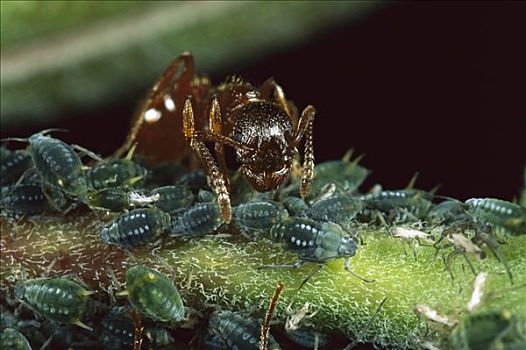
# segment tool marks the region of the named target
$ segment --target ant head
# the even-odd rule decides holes
[[[241,169],[254,189],[260,192],[273,190],[279,187],[287,177],[290,171],[293,157],[296,149],[293,143],[293,135],[292,124],[286,112],[276,104],[269,102],[253,102],[245,105],[242,109],[233,131],[233,139],[248,147],[244,149],[240,148],[236,150],[236,158],[242,165]]]

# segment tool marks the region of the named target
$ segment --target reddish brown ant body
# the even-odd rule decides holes
[[[228,79],[217,87],[212,86],[207,78],[194,75],[193,56],[189,53],[183,53],[172,62],[152,89],[135,120],[123,146],[116,151],[115,156],[122,156],[134,142],[138,142],[137,151],[148,156],[150,162],[156,163],[168,160],[182,160],[193,154],[199,159],[218,201],[223,220],[228,223],[231,219],[228,173],[225,158],[224,145],[231,146],[235,151],[236,159],[240,164],[240,169],[254,189],[260,192],[275,190],[282,184],[289,174],[293,159],[298,153],[298,146],[305,135],[305,151],[301,192],[303,197],[308,194],[313,175],[314,162],[312,134],[315,109],[311,106],[305,107],[300,118],[294,104],[286,99],[282,89],[272,78],[267,79],[259,88],[236,77]],[[204,143],[214,142],[217,161]]]

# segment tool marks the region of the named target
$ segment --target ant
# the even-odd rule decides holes
[[[298,155],[298,146],[305,137],[303,173],[300,195],[307,197],[314,172],[313,133],[314,106],[308,105],[299,116],[294,103],[286,99],[282,89],[273,78],[267,79],[259,88],[237,77],[232,77],[216,87],[212,86],[208,78],[194,75],[193,56],[186,51],[175,59],[152,88],[135,119],[123,145],[113,155],[120,158],[136,141],[139,153],[151,155],[149,161],[157,163],[168,160],[181,160],[193,155],[199,159],[208,181],[217,198],[222,218],[228,224],[231,220],[231,210],[228,173],[225,157],[224,146],[233,147],[241,171],[254,189],[259,192],[276,190],[290,174],[293,158]],[[214,143],[215,158],[207,146],[206,142]]]

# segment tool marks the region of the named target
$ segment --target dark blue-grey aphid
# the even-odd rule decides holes
[[[27,183],[25,184],[15,185],[7,187],[0,201],[0,207],[2,211],[2,215],[6,215],[8,216],[12,215],[16,216],[35,215],[41,214],[51,209],[48,201],[42,190],[41,185],[36,183]]]
[[[194,195],[187,186],[183,185],[177,185],[175,186],[165,186],[156,188],[150,191],[150,196],[159,195],[159,198],[153,203],[155,206],[168,213],[173,213],[178,210],[183,209],[189,207],[193,203],[194,199]]]
[[[156,241],[163,233],[167,231],[170,226],[170,215],[153,206],[152,208],[142,208],[123,213],[116,218],[108,225],[102,228],[100,232],[102,242],[110,244],[115,244],[124,247],[135,247]]]
[[[198,203],[187,209],[184,209],[177,213],[172,218],[172,223],[169,234],[173,237],[183,238],[194,238],[201,237],[214,232],[223,224],[219,208],[216,202],[207,202],[203,203]]]
[[[240,231],[250,237],[255,238],[261,235],[268,234],[272,226],[288,217],[288,212],[280,203],[269,201],[262,201],[258,202],[252,202],[241,204],[233,209],[233,213],[234,223]]]
[[[31,158],[27,150],[18,150],[12,151],[2,146],[0,148],[0,185],[3,186],[11,184],[17,181],[24,172],[31,167]]]
[[[137,186],[144,182],[147,172],[145,168],[131,160],[125,158],[123,159],[117,159],[98,163],[92,168],[86,171],[85,175],[87,180],[88,186],[93,190],[99,190],[116,187],[124,187]]]
[[[38,133],[29,137],[30,150],[32,161],[43,182],[50,186],[59,189],[72,198],[85,201],[88,190],[87,182],[82,169],[82,162],[72,147],[57,139]]]
[[[276,265],[264,266],[271,268],[298,268],[305,262],[312,262],[320,264],[320,268],[328,261],[339,258],[345,258],[344,263],[344,268],[355,277],[366,282],[373,282],[359,276],[350,270],[350,257],[354,256],[358,247],[357,242],[344,231],[340,225],[330,222],[319,222],[306,218],[301,218],[289,217],[289,218],[273,226],[270,232],[270,238],[275,242],[284,244],[288,250],[296,254],[298,258],[295,264],[283,265]],[[300,287],[312,276],[312,274],[306,278]]]
[[[468,212],[476,222],[491,226],[498,234],[511,235],[515,235],[526,234],[526,208],[514,203],[498,199],[490,198],[474,198],[466,200],[465,202],[468,207]]]
[[[345,225],[351,222],[354,218],[363,208],[363,202],[348,196],[342,195],[333,195],[331,196],[314,202],[311,207],[307,210],[306,215],[310,218],[317,221],[329,221],[337,223],[341,225]]]
[[[216,344],[222,348],[228,349],[249,350],[260,350],[260,341],[261,323],[233,312],[229,311],[216,311],[210,315],[209,322],[209,332],[212,337],[211,342]],[[268,344],[267,349],[272,350],[277,350],[281,349],[279,345],[270,333],[268,339]]]

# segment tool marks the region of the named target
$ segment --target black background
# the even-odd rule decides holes
[[[386,188],[403,188],[416,170],[421,173],[416,186],[427,190],[441,183],[440,193],[462,199],[473,197],[494,197],[511,199],[519,194],[526,160],[526,3],[516,2],[399,2],[380,9],[359,23],[346,24],[320,35],[301,46],[253,61],[249,66],[234,66],[210,76],[217,84],[228,74],[236,73],[257,84],[272,75],[301,110],[310,103],[318,110],[314,126],[316,162],[339,158],[352,146],[357,154],[366,153],[362,164],[373,171],[366,185],[380,183]],[[116,105],[101,110],[89,111],[54,125],[72,130],[63,139],[108,154],[122,141],[131,116],[143,91]],[[25,136],[38,130],[2,130],[3,136]]]

